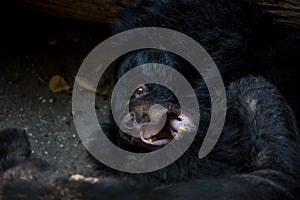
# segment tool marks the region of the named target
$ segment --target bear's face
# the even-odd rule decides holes
[[[121,123],[133,134],[128,134],[120,129],[119,133],[121,138],[130,145],[136,146],[142,151],[156,150],[170,143],[173,139],[180,140],[185,134],[189,134],[194,126],[195,126],[193,120],[186,113],[182,112],[177,97],[167,88],[158,84],[145,84],[137,87],[130,99],[129,106],[129,114],[122,118]]]
[[[180,140],[183,136],[195,131],[195,126],[199,121],[193,118],[194,114],[182,109],[176,95],[164,85],[156,83],[149,83],[146,81],[141,85],[136,85],[134,90],[131,95],[129,103],[129,113],[122,117],[120,121],[122,127],[118,134],[127,147],[125,149],[130,151],[145,152],[153,151],[162,148],[174,140]],[[136,67],[141,68],[138,75],[141,79],[150,80],[155,80],[159,76],[164,77],[163,84],[172,83],[173,87],[180,88],[180,82],[178,82],[177,77],[171,74],[168,68],[171,68],[182,74],[186,79],[192,81],[190,84],[194,87],[201,88],[201,99],[207,91],[203,92],[203,87],[199,87],[203,83],[198,73],[194,73],[193,69],[188,62],[179,62],[178,57],[169,52],[153,49],[146,50],[134,51],[124,56],[117,65],[117,79],[119,80],[129,71]],[[195,95],[194,89],[190,91],[185,91],[179,96],[189,101],[191,95]],[[118,99],[124,101],[125,97],[120,92]],[[128,89],[126,84],[121,86],[124,91]],[[125,108],[119,108],[120,103],[115,104],[120,110]],[[193,112],[199,112],[199,109],[193,109]],[[158,65],[156,63],[165,65],[165,68]]]

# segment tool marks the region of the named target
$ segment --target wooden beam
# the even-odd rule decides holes
[[[300,28],[300,0],[259,0],[260,4],[264,11],[270,14],[273,18],[275,23],[288,25],[293,27]]]
[[[111,23],[130,2],[133,2],[130,0],[15,0],[20,6],[30,10],[48,14],[62,17],[81,20],[92,21],[102,23]]]
[[[111,23],[114,19],[118,17],[120,13],[133,0],[16,0],[17,3],[23,7],[36,11],[49,14],[63,17],[68,18],[91,21],[102,23]],[[300,28],[300,0],[258,0],[261,7],[274,18],[274,23],[284,24],[290,26]]]

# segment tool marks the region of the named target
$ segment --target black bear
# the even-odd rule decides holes
[[[249,0],[235,0],[231,1],[223,0],[212,1],[208,0],[187,1],[177,0],[147,0],[134,2],[123,14],[113,27],[114,33],[118,33],[136,28],[151,27],[159,27],[175,30],[185,34],[200,43],[210,55],[216,64],[227,87],[228,103],[228,113],[222,135],[216,146],[206,158],[198,160],[197,155],[208,127],[211,111],[209,95],[207,88],[202,78],[192,65],[184,59],[170,52],[156,49],[145,49],[133,51],[121,57],[116,63],[117,78],[119,79],[131,69],[144,64],[145,69],[148,63],[164,64],[178,71],[188,80],[193,87],[198,99],[201,117],[200,126],[195,140],[189,149],[178,161],[159,171],[141,175],[131,175],[120,173],[119,176],[131,177],[131,180],[138,180],[142,177],[152,183],[167,183],[193,179],[205,175],[213,176],[228,175],[239,173],[250,173],[259,169],[275,169],[290,174],[290,170],[283,170],[286,166],[298,165],[297,153],[298,149],[297,123],[292,114],[285,113],[290,109],[285,109],[277,112],[282,114],[282,119],[287,120],[284,124],[295,133],[295,143],[293,147],[294,160],[280,166],[275,167],[288,157],[275,156],[276,149],[271,150],[267,147],[267,153],[259,147],[267,141],[272,143],[272,147],[278,146],[279,154],[284,155],[282,147],[289,142],[278,143],[273,140],[278,137],[270,138],[251,134],[260,132],[254,127],[259,124],[263,127],[268,124],[267,132],[271,134],[271,123],[284,125],[280,123],[275,123],[269,112],[274,102],[266,96],[279,96],[268,92],[273,86],[259,78],[246,78],[239,82],[238,80],[251,74],[257,76],[263,76],[276,85],[291,106],[298,119],[299,115],[299,93],[295,87],[299,81],[297,77],[299,61],[297,57],[299,53],[299,31],[274,25],[269,17],[262,12],[255,1]],[[137,86],[130,100],[129,107],[132,122],[131,127],[140,134],[140,138],[130,136],[122,131],[113,131],[114,125],[107,134],[115,144],[129,151],[136,152],[146,152],[159,149],[179,135],[180,128],[187,129],[192,126],[188,118],[182,115],[176,96],[167,88],[157,84],[145,84]],[[150,107],[156,104],[162,105],[162,111],[167,109],[167,122],[160,132],[149,125],[151,121]],[[236,104],[239,97],[250,106],[254,114],[246,110]],[[256,88],[260,91],[261,97],[246,100],[246,92],[254,98]],[[163,70],[158,67],[156,73],[164,74],[167,79],[173,79]],[[260,113],[260,108],[265,117],[258,119],[256,114]],[[271,162],[267,161],[270,165],[260,161],[272,157]],[[167,40],[176,42],[181,39],[175,37]],[[156,132],[150,136],[146,136],[145,132]],[[128,116],[124,116],[123,122],[127,124]],[[195,49],[183,49],[191,53]],[[103,168],[100,164],[99,168],[102,174]],[[297,169],[293,175],[298,176]],[[237,84],[229,86],[233,81]],[[178,124],[185,124],[181,128]],[[258,142],[258,138],[265,140]]]
[[[202,0],[194,1],[168,0],[156,1],[148,0],[146,1],[133,3],[113,26],[114,34],[135,28],[152,27],[159,27],[171,29],[184,33],[200,43],[211,56],[220,71],[226,86],[231,83],[250,74],[264,76],[277,87],[290,104],[297,116],[298,112],[299,92],[296,91],[298,61],[297,57],[299,46],[299,31],[281,30],[258,8],[256,1],[248,0],[236,1],[216,0],[218,1]],[[131,99],[129,106],[134,124],[140,127],[150,119],[147,113],[151,105],[159,104],[168,109],[168,126],[173,128],[169,132],[166,127],[158,134],[150,138],[136,138],[120,131],[116,134],[110,130],[108,136],[118,145],[130,151],[152,151],[162,146],[156,144],[167,143],[179,132],[177,127],[174,135],[174,125],[186,120],[180,120],[180,116],[178,100],[170,90],[157,84],[144,84],[137,87]],[[199,73],[185,60],[170,52],[156,49],[144,49],[131,52],[123,56],[117,63],[117,77],[121,78],[124,74],[134,67],[149,63],[157,63],[166,65],[178,71],[189,81],[197,95],[201,113],[201,124],[195,141],[190,149],[195,150],[190,152],[195,156],[201,145],[209,122],[211,105],[207,88]],[[184,179],[190,176],[195,178],[208,170],[208,174],[215,175],[247,170],[251,169],[249,157],[241,155],[249,155],[250,150],[246,148],[238,148],[240,156],[235,157],[233,148],[227,152],[222,140],[230,139],[224,135],[234,135],[234,140],[226,143],[231,145],[237,143],[244,147],[249,146],[250,138],[245,137],[238,131],[230,127],[231,123],[236,122],[235,118],[240,118],[235,116],[231,118],[229,114],[226,120],[223,136],[218,143],[223,145],[223,152],[233,156],[228,158],[223,154],[213,157],[218,148],[211,152],[207,159],[211,157],[221,159],[223,164],[214,163],[195,171],[179,168],[171,170],[163,170],[155,180],[163,179],[163,181]],[[169,79],[173,79],[162,69],[158,68],[156,73],[164,74]],[[195,162],[188,159],[182,163],[193,163],[193,168],[197,168]],[[143,130],[136,130],[146,132],[153,127],[143,126]],[[175,37],[170,39],[175,42],[179,39]],[[192,52],[194,49],[184,49]],[[126,116],[123,120],[129,120]]]
[[[259,9],[255,1],[249,0],[156,0],[146,0],[133,3],[113,26],[114,33],[140,27],[162,27],[179,31],[191,37],[201,44],[212,57],[223,77],[227,91],[227,114],[224,128],[221,136],[213,150],[203,160],[197,157],[210,121],[211,111],[211,104],[208,90],[200,75],[187,61],[169,52],[153,49],[146,49],[132,52],[125,55],[117,61],[117,78],[121,78],[128,71],[138,65],[149,63],[157,63],[167,65],[178,71],[189,80],[197,96],[200,108],[201,122],[195,140],[187,151],[175,162],[160,170],[144,174],[130,174],[113,170],[99,163],[93,177],[99,177],[95,184],[84,178],[80,181],[59,177],[59,173],[42,160],[30,158],[28,154],[29,145],[24,132],[17,130],[6,130],[1,132],[1,188],[0,197],[8,199],[54,199],[58,198],[81,199],[109,199],[113,198],[128,199],[154,198],[161,199],[299,199],[300,154],[300,142],[297,127],[297,122],[292,111],[298,114],[298,95],[294,89],[297,83],[297,42],[300,35],[296,33],[290,34],[292,30],[286,29],[279,31]],[[133,138],[124,132],[117,130],[114,122],[105,129],[112,142],[124,149],[134,152],[149,152],[162,148],[181,133],[188,134],[191,123],[186,116],[181,116],[181,108],[175,95],[167,88],[157,84],[138,85],[130,100],[131,121],[147,132],[151,127],[146,124],[154,118],[149,117],[149,110],[152,104],[160,105],[163,110],[167,112],[167,122],[162,130],[149,137]],[[269,82],[273,83],[279,88],[280,92]],[[257,75],[264,75],[269,81],[263,78]],[[289,102],[294,110],[288,106]]]

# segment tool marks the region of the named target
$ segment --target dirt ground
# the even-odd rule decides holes
[[[78,136],[73,123],[71,107],[72,90],[60,93],[53,93],[49,91],[49,81],[52,76],[57,75],[63,76],[71,87],[74,82],[74,78],[83,60],[90,51],[110,34],[110,29],[108,25],[104,25],[70,20],[27,12],[9,6],[1,7],[0,22],[2,27],[0,33],[0,129],[12,127],[26,129],[32,146],[33,155],[41,158],[45,160],[59,168],[62,174],[67,175],[78,173],[84,174],[92,168],[92,164],[88,161],[86,151]],[[96,100],[97,110],[101,122],[107,120],[108,112],[109,98],[103,90]],[[110,88],[110,75],[100,82],[104,88]]]

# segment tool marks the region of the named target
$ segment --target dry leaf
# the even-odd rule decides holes
[[[70,90],[71,88],[72,87],[68,85],[68,84],[64,79],[64,78],[59,75],[56,75],[52,77],[49,82],[49,88],[51,92],[56,93]]]
[[[78,76],[77,75],[75,80],[77,84],[83,88],[92,92],[99,93],[98,89],[97,91],[97,86],[92,83],[88,80],[82,77]]]

